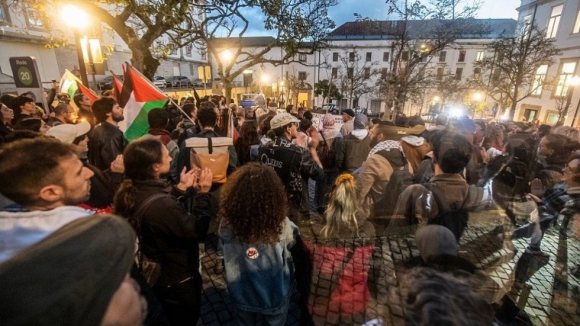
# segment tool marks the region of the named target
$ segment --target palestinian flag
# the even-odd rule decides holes
[[[125,78],[123,82],[122,99],[124,94],[130,94],[126,104],[119,100],[119,104],[124,108],[124,115],[127,127],[124,136],[129,142],[147,134],[149,127],[147,116],[150,110],[158,108],[163,108],[166,104],[168,100],[168,96],[163,93],[158,89],[145,77],[138,71],[132,67],[127,65],[125,73]]]
[[[73,74],[68,70],[65,70],[65,72],[62,77],[60,81],[60,90],[58,91],[69,94],[70,98],[72,99],[78,89],[78,84],[82,84],[82,82]]]
[[[77,80],[77,86],[79,91],[90,99],[93,103],[100,98],[97,94],[96,94],[90,89],[84,86],[81,82]]]
[[[119,103],[126,103],[128,99],[128,98],[123,101],[121,98],[122,91],[123,87],[123,81],[120,80],[115,74],[111,72],[113,77],[113,90],[114,96]]]

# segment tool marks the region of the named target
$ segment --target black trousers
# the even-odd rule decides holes
[[[194,275],[192,278],[184,282],[169,286],[161,286],[155,285],[152,290],[159,300],[171,325],[175,326],[182,325],[196,325],[200,315],[201,296],[202,284],[200,275]]]

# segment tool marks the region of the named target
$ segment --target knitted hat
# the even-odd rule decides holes
[[[346,110],[342,110],[342,114],[346,114],[350,116],[351,117],[355,117],[355,112],[351,109],[344,109]]]
[[[3,325],[100,325],[113,295],[120,286],[129,271],[133,261],[135,246],[135,234],[131,226],[121,218],[109,215],[96,215],[74,221],[66,225],[36,244],[26,248],[12,258],[0,265],[0,300],[2,307],[0,311],[0,319]]]
[[[456,256],[458,253],[458,248],[457,241],[453,233],[446,227],[439,225],[428,225],[423,227],[422,227],[416,232],[415,239],[419,252],[424,261],[427,262],[431,259],[439,255],[444,254]]]
[[[368,118],[366,115],[362,114],[357,114],[354,120],[354,129],[364,129],[368,127]]]

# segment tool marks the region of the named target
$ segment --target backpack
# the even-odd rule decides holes
[[[384,216],[392,216],[396,208],[399,196],[407,187],[413,184],[414,177],[409,170],[409,164],[401,151],[395,148],[389,148],[391,149],[378,151],[376,154],[381,156],[387,159],[393,168],[393,172],[382,196],[379,200],[374,203],[374,213],[375,217]]]
[[[227,171],[229,163],[229,154],[228,147],[233,145],[232,139],[228,137],[209,137],[205,138],[197,137],[193,137],[186,140],[186,147],[191,148],[190,157],[191,168],[195,167],[200,169],[209,168],[213,174],[212,183],[225,183],[227,180]]]
[[[466,203],[469,198],[469,190],[461,206],[457,207],[455,202],[452,205],[452,210],[443,211],[443,206],[439,197],[436,192],[432,190],[428,187],[437,205],[439,214],[433,218],[428,219],[428,224],[440,225],[445,227],[452,231],[458,243],[468,223],[469,213],[466,207],[465,208]]]
[[[329,146],[322,132],[320,132],[323,141],[319,145],[317,149],[317,153],[320,161],[324,169],[329,170],[336,168],[336,157],[334,148],[336,143],[336,138],[333,138],[331,147]]]

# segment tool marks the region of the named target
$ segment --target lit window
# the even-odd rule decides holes
[[[563,8],[563,5],[560,5],[553,7],[551,13],[547,28],[546,37],[551,38],[557,37],[556,36],[560,21]]]
[[[555,96],[561,97],[566,95],[568,90],[569,84],[570,79],[572,78],[576,68],[576,62],[568,62],[563,64],[559,77],[558,82],[555,93]]]
[[[577,14],[576,21],[573,29],[573,33],[580,33],[580,9]]]
[[[474,71],[473,79],[475,80],[479,80],[481,77],[481,68],[475,68]]]
[[[485,51],[478,51],[477,54],[476,61],[482,61],[484,59]]]
[[[535,75],[533,84],[532,89],[532,94],[535,95],[541,95],[543,87],[543,83],[545,79],[547,73],[548,67],[548,65],[541,65],[537,70]]]

